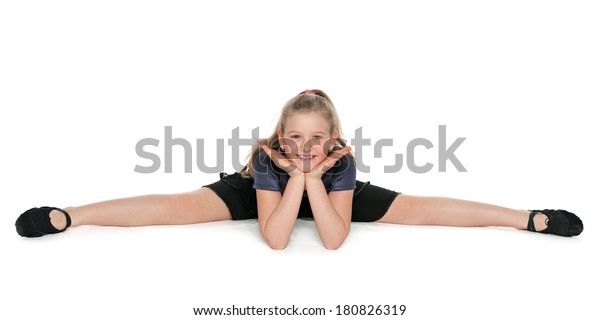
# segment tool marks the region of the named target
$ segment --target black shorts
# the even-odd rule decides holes
[[[221,172],[219,181],[203,186],[211,189],[225,202],[232,216],[232,220],[255,219],[258,217],[256,191],[253,187],[253,179],[242,178],[240,173],[236,172],[232,174]],[[370,222],[378,220],[385,214],[395,198],[401,193],[370,184],[370,181],[364,182],[357,180],[353,198],[352,209],[352,216],[351,221],[356,222]],[[308,198],[303,198],[300,206],[299,217],[304,217],[313,218],[312,212]]]

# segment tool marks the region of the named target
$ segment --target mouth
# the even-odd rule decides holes
[[[298,155],[299,159],[302,160],[310,160],[314,158],[315,157],[317,156],[311,155],[306,156],[300,155]]]

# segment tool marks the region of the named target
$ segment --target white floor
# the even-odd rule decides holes
[[[34,319],[50,315],[55,319],[193,319],[193,308],[241,306],[270,307],[323,307],[335,314],[337,305],[371,304],[376,305],[406,305],[405,317],[411,319],[505,319],[509,318],[556,319],[592,319],[597,313],[594,303],[598,286],[597,231],[593,224],[578,238],[564,238],[502,228],[472,228],[416,227],[371,223],[353,223],[350,237],[338,251],[323,250],[312,220],[299,220],[287,249],[283,251],[270,250],[259,235],[256,220],[218,222],[194,225],[128,228],[80,226],[62,234],[35,239],[20,238],[3,222],[2,290],[9,301],[0,311],[12,319]]]

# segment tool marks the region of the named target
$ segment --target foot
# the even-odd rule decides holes
[[[527,228],[530,231],[551,234],[568,237],[579,235],[583,230],[583,224],[580,218],[576,215],[565,210],[543,209],[545,210],[530,210]],[[535,218],[540,216],[543,217],[545,226],[543,229],[538,227]]]
[[[63,209],[52,207],[41,207],[39,208],[33,208],[28,210],[21,214],[15,223],[17,233],[24,237],[39,237],[44,235],[62,232],[71,225],[71,220],[69,214]]]

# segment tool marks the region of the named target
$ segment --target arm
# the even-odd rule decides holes
[[[262,235],[272,249],[284,249],[287,245],[297,219],[305,185],[305,178],[303,173],[290,161],[265,145],[261,143],[261,147],[277,166],[285,170],[290,176],[282,197],[280,191],[256,190],[257,199],[259,227]]]
[[[354,190],[331,191],[328,197],[325,187],[321,178],[323,174],[333,167],[337,161],[350,151],[351,147],[347,146],[342,149],[334,152],[319,164],[312,168],[310,172],[306,174],[306,187],[314,219],[320,236],[324,244],[327,249],[335,249],[339,248],[349,233]]]
[[[271,248],[276,249],[284,249],[287,245],[297,219],[305,183],[303,175],[290,177],[282,197],[279,191],[257,190],[258,219],[261,233]]]
[[[339,248],[349,234],[351,217],[352,201],[354,190],[332,191],[327,195],[326,190],[321,179],[307,178],[306,183],[307,192],[317,229],[324,245],[328,249],[335,249]]]

